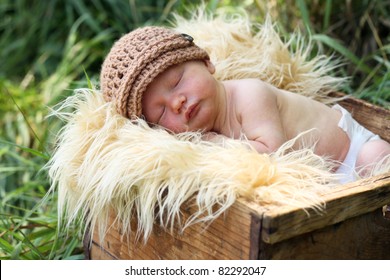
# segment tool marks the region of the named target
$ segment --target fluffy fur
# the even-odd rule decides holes
[[[173,135],[161,129],[152,129],[142,120],[131,121],[117,114],[111,103],[105,103],[98,90],[79,90],[75,95],[67,99],[53,114],[65,120],[66,124],[59,134],[57,148],[47,166],[52,183],[52,190],[58,189],[59,218],[66,212],[65,219],[69,224],[80,217],[93,229],[98,226],[102,237],[106,233],[109,211],[115,213],[123,234],[130,232],[130,220],[136,215],[138,224],[134,231],[146,241],[151,232],[155,221],[168,230],[177,222],[183,228],[196,222],[209,222],[220,215],[240,197],[263,204],[295,205],[302,208],[311,207],[319,209],[323,207],[319,193],[326,187],[332,186],[338,178],[330,172],[332,165],[325,159],[314,154],[311,147],[291,152],[292,141],[288,142],[275,153],[270,155],[262,155],[253,150],[245,141],[227,140],[220,144],[203,141],[199,133],[187,133]],[[294,53],[289,49],[291,42],[282,42],[269,19],[262,26],[258,26],[258,33],[252,34],[253,27],[245,16],[229,19],[223,17],[211,18],[203,14],[197,14],[193,19],[187,20],[177,17],[177,29],[192,35],[197,43],[208,51],[217,69],[216,78],[223,79],[257,77],[282,88],[300,93],[318,99],[343,81],[325,74],[335,66],[322,55],[308,62],[308,49],[304,49],[301,43]],[[187,220],[182,221],[181,208],[183,203],[195,205],[196,212]],[[66,112],[70,106],[71,114]]]

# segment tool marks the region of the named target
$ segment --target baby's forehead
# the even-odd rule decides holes
[[[159,82],[170,82],[168,81],[174,79],[178,78],[178,77],[182,71],[183,68],[187,62],[183,62],[181,63],[180,63],[172,65],[169,66],[155,77],[153,78],[151,82],[147,87],[147,89],[153,84]]]
[[[186,62],[175,63],[177,64],[169,65],[163,72],[163,73],[176,71],[177,70],[181,68],[187,64],[191,62],[189,61],[184,61]]]

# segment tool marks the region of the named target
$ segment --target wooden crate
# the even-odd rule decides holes
[[[301,208],[285,207],[272,207],[264,208],[258,205],[239,200],[222,216],[206,227],[200,224],[194,225],[180,234],[175,230],[173,234],[165,232],[156,224],[147,244],[135,241],[133,236],[122,238],[118,230],[112,227],[101,245],[96,232],[89,235],[92,240],[91,247],[88,246],[90,239],[85,240],[87,258],[94,259],[390,259],[390,210],[385,205],[390,204],[390,172],[382,175],[347,184],[336,191],[331,191],[323,196],[327,204],[326,212],[321,215],[313,212],[308,216]],[[355,119],[375,133],[390,142],[390,112],[357,99],[348,99],[339,103],[351,112]],[[190,215],[191,209],[182,208],[184,215]]]

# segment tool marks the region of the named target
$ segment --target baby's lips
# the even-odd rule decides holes
[[[188,107],[185,113],[186,120],[189,121],[193,116],[196,108],[198,104],[199,103],[194,103]]]

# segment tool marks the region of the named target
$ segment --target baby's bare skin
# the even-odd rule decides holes
[[[216,140],[221,137],[227,137],[241,139],[243,135],[247,138],[252,146],[260,153],[272,153],[287,141],[301,135],[293,148],[298,148],[315,144],[315,153],[338,162],[343,162],[348,152],[350,144],[349,137],[338,125],[342,113],[321,103],[300,95],[279,89],[258,79],[248,79],[224,81],[218,81],[213,76],[215,69],[212,63],[208,61],[191,61],[170,67],[152,81],[143,96],[142,102],[143,114],[148,122],[159,125],[175,133],[190,131],[202,131],[205,135],[205,139]],[[390,145],[380,139],[379,143],[371,142],[364,144],[370,154],[390,154]],[[371,162],[368,156],[366,161],[360,154],[357,161],[362,166]],[[373,143],[378,146],[377,151],[371,147]]]
[[[303,132],[311,130],[301,138],[301,141],[298,140],[295,146],[297,149],[302,143],[311,144],[316,143],[315,152],[320,155],[327,156],[338,161],[343,161],[348,151],[350,142],[348,137],[344,131],[338,127],[338,123],[341,117],[341,113],[321,103],[300,95],[279,89],[261,81],[256,79],[246,79],[242,80],[235,80],[223,82],[226,93],[228,106],[226,110],[234,113],[226,113],[225,115],[228,120],[220,129],[220,134],[229,135],[233,132],[234,137],[238,138],[241,132],[245,135],[254,147],[260,152],[273,152],[288,140],[292,139]]]

